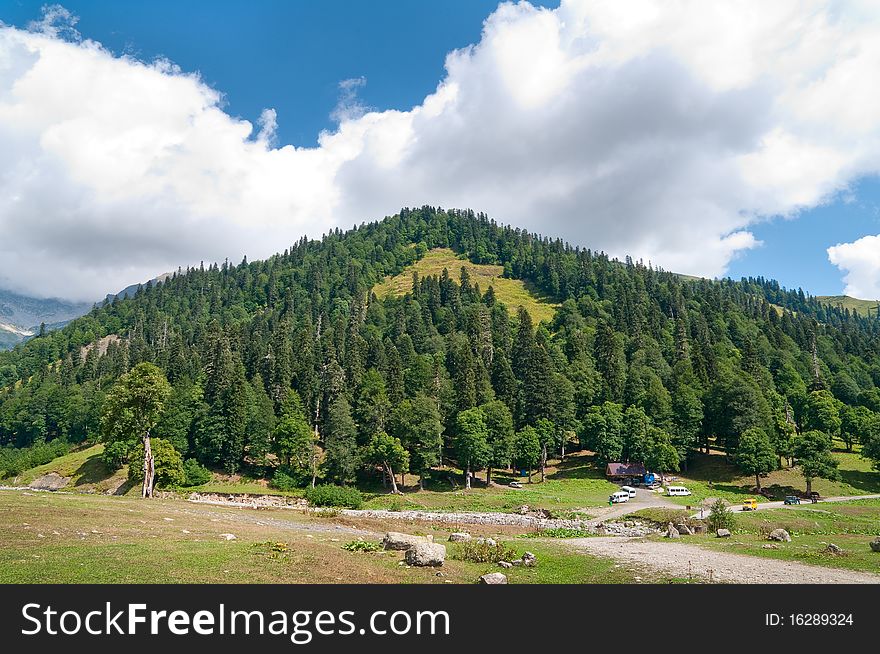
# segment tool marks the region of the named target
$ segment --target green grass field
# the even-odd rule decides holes
[[[711,535],[688,537],[685,541],[718,550],[824,566],[880,573],[880,555],[870,549],[869,542],[880,533],[880,500],[855,500],[790,508],[769,509],[735,515],[736,524],[731,539],[719,539]],[[770,543],[766,537],[774,528],[784,528],[792,535],[792,542],[771,543],[775,548],[766,548]],[[842,554],[832,554],[825,549],[829,542],[843,549]]]
[[[380,299],[390,294],[401,295],[412,290],[412,275],[415,270],[421,277],[441,274],[444,268],[448,269],[451,277],[458,281],[461,268],[465,267],[470,275],[472,282],[479,284],[481,291],[485,292],[491,285],[494,289],[497,299],[503,302],[514,313],[521,305],[527,310],[535,322],[548,321],[552,319],[558,304],[543,296],[521,280],[503,278],[503,266],[493,265],[475,264],[457,255],[451,249],[439,248],[428,251],[423,258],[396,276],[386,278],[372,289]]]
[[[714,453],[710,455],[700,454],[694,458],[686,472],[679,473],[673,484],[685,486],[692,492],[692,496],[667,498],[678,504],[695,506],[709,498],[721,498],[733,503],[739,503],[752,496],[760,502],[768,501],[755,493],[755,477],[743,476],[722,454]],[[838,460],[841,479],[837,481],[818,479],[813,480],[813,489],[823,497],[852,496],[880,493],[880,472],[872,468],[872,463],[855,452],[834,451],[833,456]],[[767,489],[775,500],[782,500],[786,495],[801,494],[805,491],[805,481],[798,468],[787,468],[773,472],[761,479],[762,488]]]
[[[541,484],[539,474],[533,475],[533,483],[529,484],[528,479],[502,471],[493,471],[493,487],[484,487],[485,473],[481,473],[477,484],[470,491],[464,490],[461,472],[453,469],[435,474],[435,480],[422,491],[417,490],[417,479],[408,475],[406,491],[402,496],[379,492],[370,495],[365,507],[398,510],[415,509],[446,511],[507,512],[525,504],[533,508],[542,508],[557,512],[606,505],[609,495],[619,487],[606,480],[602,471],[596,467],[591,456],[578,454],[567,458],[566,462],[547,467],[545,481]],[[507,486],[511,480],[521,481],[523,489],[514,489]]]
[[[348,524],[342,519],[318,518],[293,511],[277,510],[243,510],[192,504],[180,499],[152,500],[112,496],[0,491],[0,583],[474,583],[481,574],[499,570],[494,564],[453,560],[454,546],[449,547],[449,557],[441,569],[400,566],[401,552],[348,552],[342,546],[357,537],[343,530]],[[538,555],[538,567],[507,570],[511,583],[634,583],[637,571],[616,567],[613,561],[572,553],[552,543],[526,542],[505,537],[505,542],[520,555],[528,549]],[[377,533],[358,537],[377,541],[385,529],[403,530],[401,523],[365,522],[357,525]],[[433,533],[438,543],[446,540],[449,532],[409,526],[409,533]],[[225,540],[223,533],[235,534],[236,540]]]

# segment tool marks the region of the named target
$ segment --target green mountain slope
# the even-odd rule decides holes
[[[0,444],[20,446],[61,437],[75,442],[98,438],[104,398],[119,377],[141,362],[157,364],[174,388],[153,436],[168,441],[182,456],[231,473],[279,474],[278,484],[297,485],[305,475],[283,429],[316,428],[322,461],[318,475],[330,482],[379,481],[375,438],[385,432],[399,440],[413,473],[444,480],[449,462],[472,470],[505,467],[535,468],[544,457],[581,444],[597,452],[598,460],[648,460],[653,468],[675,469],[699,448],[737,449],[742,434],[754,427],[767,437],[776,456],[791,456],[795,431],[818,429],[846,437],[856,431],[868,444],[880,406],[880,323],[761,278],[732,281],[694,280],[497,224],[480,214],[424,207],[314,241],[304,239],[269,260],[186,270],[129,297],[108,302],[66,326],[0,356]],[[111,464],[121,466],[138,435],[127,435]],[[859,428],[847,415],[858,406]],[[831,417],[847,417],[843,430]]]
[[[862,316],[870,316],[877,317],[878,306],[880,303],[876,300],[864,300],[844,295],[836,296],[817,296],[817,301],[842,309],[847,309],[858,312]]]

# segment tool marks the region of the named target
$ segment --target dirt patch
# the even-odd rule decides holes
[[[711,581],[734,583],[779,584],[831,583],[874,584],[880,583],[880,575],[863,572],[820,567],[788,561],[715,551],[688,544],[640,539],[610,538],[595,538],[573,539],[561,542],[583,553],[613,558],[618,561],[680,577],[706,582]]]

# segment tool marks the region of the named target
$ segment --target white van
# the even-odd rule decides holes
[[[622,486],[620,489],[621,492],[627,492],[630,498],[634,498],[638,495],[636,489],[630,486]]]
[[[630,497],[629,493],[624,491],[618,491],[609,496],[609,501],[612,503],[620,503],[629,501]]]
[[[686,487],[682,486],[667,486],[667,496],[687,496],[691,495],[691,491],[689,491]]]

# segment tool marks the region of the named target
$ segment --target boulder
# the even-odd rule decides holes
[[[446,547],[438,543],[421,542],[415,544],[405,551],[404,560],[409,565],[421,567],[432,566],[442,566],[445,560],[446,554]]]
[[[728,538],[732,535],[731,534],[730,530],[723,528],[719,528],[716,532],[716,536],[719,538]]]
[[[870,547],[873,552],[877,552],[880,553],[880,536],[879,536],[869,543]]]
[[[225,533],[218,535],[222,538],[228,541],[237,539],[235,535],[231,533]]]
[[[778,550],[780,546],[770,543],[772,544],[766,544],[762,545],[762,549],[769,550]]]
[[[694,535],[695,532],[687,525],[683,523],[676,525],[676,529],[680,535]]]
[[[422,544],[430,542],[426,537],[412,535],[396,532],[387,532],[384,537],[382,542],[384,550],[392,550],[403,551],[408,550],[416,544]]]
[[[499,566],[505,569],[509,569],[513,567],[513,563],[506,561],[502,561],[497,562]]]
[[[705,534],[706,532],[706,526],[703,524],[698,524],[700,523],[693,525],[692,530],[693,534]]]
[[[456,532],[449,535],[449,542],[467,542],[471,541],[472,537],[469,533],[463,532]]]
[[[836,555],[842,554],[842,548],[833,543],[828,543],[824,549],[824,553]]]
[[[523,505],[517,508],[517,510],[520,515],[525,515],[529,513],[530,509],[531,508],[527,505]]]
[[[479,579],[480,584],[492,585],[507,584],[508,582],[507,576],[504,574],[499,572],[495,572],[482,575]]]
[[[31,482],[29,486],[34,489],[54,491],[65,487],[69,483],[70,478],[62,476],[55,472],[49,472],[49,473],[36,478]]]
[[[536,564],[536,556],[531,552],[527,551],[522,555],[521,560],[524,566],[529,567],[534,567]]]
[[[481,537],[476,539],[476,543],[481,545],[484,544],[490,547],[497,547],[497,541],[492,538],[485,538]]]
[[[791,536],[786,530],[781,528],[773,529],[768,536],[768,539],[779,542],[791,542]]]
[[[665,536],[666,538],[675,539],[680,537],[680,533],[670,521],[667,526],[667,530]]]

